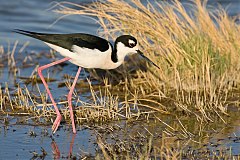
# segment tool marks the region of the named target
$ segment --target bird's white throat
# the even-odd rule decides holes
[[[124,61],[125,57],[129,54],[133,54],[137,53],[136,51],[138,47],[139,46],[136,46],[132,48],[126,47],[122,42],[118,42],[116,45],[117,53],[118,62],[120,62],[122,64]]]

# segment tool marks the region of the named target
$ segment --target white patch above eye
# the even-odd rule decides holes
[[[136,45],[135,41],[134,41],[130,39],[129,40],[128,42],[131,47],[134,47]]]

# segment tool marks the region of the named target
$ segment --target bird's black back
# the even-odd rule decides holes
[[[79,46],[80,47],[92,49],[97,49],[103,52],[109,49],[109,42],[106,40],[102,38],[92,35],[84,33],[65,34],[50,34],[33,32],[22,30],[17,30],[19,29],[15,30],[14,31],[14,32],[26,35],[43,41],[51,44],[56,45],[69,50],[72,50],[72,46],[75,45]]]

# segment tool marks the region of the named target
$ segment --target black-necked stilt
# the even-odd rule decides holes
[[[117,38],[113,47],[110,42],[102,38],[96,36],[83,33],[67,34],[51,34],[39,33],[22,30],[16,29],[14,32],[32,37],[43,41],[50,47],[60,53],[64,58],[38,68],[38,73],[41,79],[52,102],[57,115],[57,117],[53,124],[52,128],[53,134],[57,130],[61,120],[61,115],[44,78],[42,74],[42,70],[65,61],[69,61],[74,64],[79,66],[78,70],[73,83],[68,94],[68,101],[71,119],[72,123],[73,133],[76,133],[72,105],[72,94],[82,67],[85,68],[113,69],[116,68],[122,64],[126,55],[133,53],[133,54],[137,53],[159,69],[159,67],[149,59],[139,50],[139,46],[136,39],[132,36],[128,35],[122,35]]]

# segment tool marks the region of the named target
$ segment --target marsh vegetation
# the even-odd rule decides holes
[[[130,34],[135,36],[138,40],[144,53],[159,66],[159,70],[148,64],[142,59],[136,56],[130,56],[123,65],[115,70],[106,71],[88,70],[90,74],[86,80],[80,80],[74,94],[75,117],[78,124],[87,126],[95,131],[99,152],[94,158],[101,159],[101,154],[106,159],[153,159],[174,159],[215,158],[238,159],[240,154],[232,154],[230,147],[217,148],[223,140],[220,135],[213,143],[208,140],[220,133],[221,128],[228,124],[233,126],[238,125],[234,120],[238,121],[239,108],[240,54],[240,34],[239,17],[229,17],[226,11],[219,6],[207,10],[207,1],[196,0],[189,2],[185,7],[180,1],[149,3],[145,6],[138,0],[123,1],[107,0],[103,3],[98,1],[88,5],[80,5],[67,2],[57,3],[51,8],[55,12],[67,15],[91,16],[100,24],[99,35],[111,40],[116,38],[120,34]],[[40,89],[40,80],[34,69],[30,77],[20,77],[25,85],[20,85],[16,83],[14,88],[9,88],[7,83],[1,86],[0,95],[1,102],[0,107],[2,115],[27,116],[22,123],[33,123],[41,125],[50,124],[55,115],[54,111],[46,93]],[[34,54],[29,53],[25,59],[21,59],[22,64],[18,64],[15,56],[17,41],[12,50],[0,49],[1,65],[9,67],[9,72],[18,77],[22,69],[35,66],[39,57],[46,57],[52,60],[56,59],[55,52]],[[68,124],[70,121],[66,96],[58,99],[64,119]],[[58,81],[58,87],[66,86],[70,88],[73,78],[68,75],[64,75],[61,82]],[[79,92],[86,92],[87,101],[80,99]],[[48,71],[47,78],[49,83],[57,81],[55,80]],[[239,136],[232,136],[229,140],[239,143]],[[126,130],[121,126],[125,123],[131,126]],[[53,68],[58,71],[65,66]],[[27,44],[17,52],[22,52]],[[101,125],[96,128],[96,124]],[[231,133],[230,129],[227,133]]]

